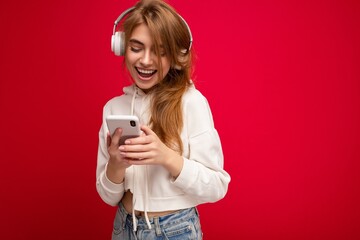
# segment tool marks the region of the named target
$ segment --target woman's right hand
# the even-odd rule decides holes
[[[130,167],[131,165],[124,159],[120,153],[119,146],[120,148],[120,139],[122,134],[122,130],[121,128],[117,128],[112,137],[111,137],[109,133],[108,132],[107,139],[107,149],[110,157],[108,162],[106,174],[109,180],[115,183],[122,183],[125,175],[125,172],[126,168]]]

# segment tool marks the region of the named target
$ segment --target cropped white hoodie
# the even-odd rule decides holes
[[[181,139],[183,143],[183,167],[178,177],[174,179],[166,169],[159,165],[131,166],[126,169],[124,182],[120,184],[113,183],[106,177],[106,169],[109,156],[107,151],[106,138],[108,131],[105,120],[106,116],[110,115],[133,114],[139,117],[141,125],[149,125],[150,95],[133,85],[124,88],[124,94],[108,101],[103,110],[103,122],[99,134],[99,143],[96,176],[96,187],[101,198],[109,205],[116,206],[122,198],[126,190],[130,190],[133,195],[133,210],[144,211],[148,225],[150,225],[147,216],[148,211],[154,212],[183,209],[196,206],[203,203],[215,202],[223,198],[227,191],[230,177],[223,167],[224,163],[221,143],[217,132],[214,126],[212,115],[206,98],[192,85],[182,98],[183,120],[184,124],[181,134]],[[133,227],[136,231],[136,222]]]

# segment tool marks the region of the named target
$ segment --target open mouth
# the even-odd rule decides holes
[[[135,67],[135,68],[137,72],[141,78],[148,79],[152,77],[157,71],[157,70],[142,69]]]

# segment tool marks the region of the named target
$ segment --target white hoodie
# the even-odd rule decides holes
[[[181,139],[183,143],[183,153],[184,163],[180,174],[176,179],[172,178],[169,172],[159,165],[131,166],[126,169],[124,182],[120,184],[113,183],[106,176],[106,168],[109,157],[107,150],[106,139],[108,129],[104,118],[109,115],[126,115],[133,114],[139,117],[141,124],[148,125],[149,121],[150,101],[150,95],[146,94],[134,85],[124,87],[124,95],[111,99],[103,108],[103,122],[99,134],[99,141],[98,158],[96,174],[97,179],[96,184],[97,190],[101,198],[110,205],[116,206],[122,198],[125,191],[130,190],[133,195],[133,210],[144,211],[146,216],[148,211],[154,212],[183,209],[196,206],[203,203],[215,202],[223,198],[227,192],[230,176],[223,168],[223,155],[220,140],[214,125],[212,115],[206,98],[192,85],[182,98],[183,118],[184,125],[181,134]]]

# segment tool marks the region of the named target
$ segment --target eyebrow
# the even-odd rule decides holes
[[[146,45],[140,41],[136,39],[130,39],[129,42],[131,43],[138,44],[144,46]],[[160,48],[163,49],[164,49],[164,47],[161,43]]]
[[[141,41],[134,39],[130,39],[129,42],[132,43],[138,44],[144,46],[144,42],[143,44]]]

